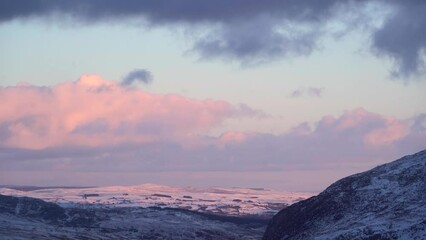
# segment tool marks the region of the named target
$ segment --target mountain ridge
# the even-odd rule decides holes
[[[415,154],[406,156],[392,162],[378,166],[368,171],[346,177],[334,183],[318,195],[296,203],[282,210],[274,216],[268,225],[262,240],[289,239],[359,239],[397,239],[401,238],[414,239],[426,239],[426,149]]]

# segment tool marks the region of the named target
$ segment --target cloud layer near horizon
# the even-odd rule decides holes
[[[400,120],[367,111],[363,108],[348,111],[339,116],[325,116],[314,124],[303,123],[287,132],[275,135],[262,133],[229,131],[215,137],[209,136],[208,132],[228,118],[241,117],[256,117],[262,114],[244,105],[234,106],[224,101],[212,100],[196,100],[172,94],[152,94],[136,88],[126,87],[117,82],[105,80],[95,75],[84,75],[78,81],[61,83],[51,87],[40,87],[23,84],[13,87],[0,87],[0,99],[7,104],[0,105],[0,164],[2,170],[37,170],[64,169],[71,171],[222,171],[267,171],[299,169],[331,169],[342,166],[371,166],[426,148],[426,116],[422,114],[407,120]]]
[[[318,48],[321,37],[330,32],[329,23],[334,21],[344,25],[343,33],[349,32],[353,29],[359,27],[370,37],[372,50],[379,56],[386,56],[394,62],[395,66],[392,72],[394,76],[402,78],[423,74],[425,70],[425,62],[426,36],[424,32],[426,25],[426,2],[413,0],[405,1],[392,0],[388,1],[378,0],[373,1],[327,0],[321,1],[299,0],[271,0],[265,1],[241,0],[199,1],[198,0],[170,1],[159,0],[149,1],[125,0],[121,1],[103,0],[75,0],[71,2],[64,0],[45,0],[21,1],[8,0],[0,2],[0,23],[18,19],[42,18],[76,22],[84,24],[104,22],[142,20],[146,22],[150,27],[163,26],[173,27],[182,26],[190,30],[195,37],[192,49],[205,59],[226,58],[253,65],[281,58],[308,55]],[[376,26],[373,22],[383,18],[383,24]]]

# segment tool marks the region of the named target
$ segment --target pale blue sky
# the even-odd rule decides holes
[[[189,51],[191,39],[185,35],[183,29],[159,28],[149,28],[119,23],[111,25],[101,24],[86,26],[62,23],[58,24],[39,21],[13,21],[0,25],[0,46],[2,54],[0,58],[1,86],[15,85],[19,82],[28,82],[35,85],[53,85],[64,81],[77,80],[81,74],[89,73],[96,74],[111,80],[119,80],[132,69],[141,68],[151,71],[155,78],[151,85],[141,86],[147,91],[161,93],[175,93],[199,99],[211,98],[229,101],[233,104],[244,103],[271,116],[264,119],[252,119],[229,121],[225,128],[264,132],[280,133],[304,121],[313,122],[328,114],[336,115],[346,110],[362,107],[370,111],[405,119],[426,111],[426,81],[414,81],[406,82],[389,78],[389,70],[392,66],[390,59],[377,58],[369,52],[368,39],[358,32],[354,32],[340,39],[326,38],[320,43],[320,49],[307,56],[286,59],[254,67],[242,66],[236,61],[200,60],[196,53]],[[291,93],[301,87],[314,87],[324,89],[321,97],[312,96],[290,97]]]

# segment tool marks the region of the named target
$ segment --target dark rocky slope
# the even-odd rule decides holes
[[[263,237],[264,240],[283,239],[378,239],[426,239],[426,149],[416,154],[404,157],[393,162],[379,166],[369,171],[344,178],[333,184],[317,196],[304,200],[282,210],[272,218]]]
[[[114,239],[177,239],[209,239],[213,240],[220,239],[249,239],[260,239],[267,223],[262,219],[242,217],[227,217],[194,212],[188,210],[165,208],[116,207],[84,205],[69,207],[62,207],[54,203],[49,203],[39,199],[24,197],[17,197],[0,195],[0,239],[83,239],[87,240]]]

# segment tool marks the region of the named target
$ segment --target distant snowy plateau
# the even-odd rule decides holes
[[[270,218],[281,209],[313,195],[308,193],[284,192],[260,188],[223,188],[219,187],[201,188],[181,188],[150,184],[136,186],[121,186],[78,188],[52,188],[7,186],[0,187],[0,239],[143,239],[260,239]]]

